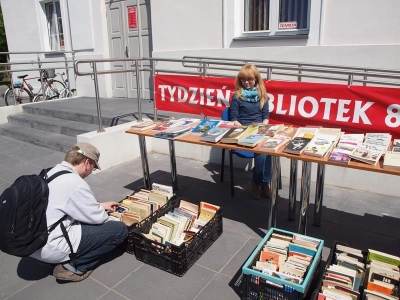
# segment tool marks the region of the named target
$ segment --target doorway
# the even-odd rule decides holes
[[[150,0],[122,0],[120,1],[106,1],[108,32],[111,58],[126,58],[151,57],[152,51],[150,2]],[[130,98],[137,98],[136,79],[136,74],[132,67],[132,63],[128,62],[115,62],[111,64],[112,70],[132,69],[134,71],[127,73],[118,73],[112,74],[112,85],[113,97]],[[144,72],[140,72],[142,88],[142,97],[145,99],[151,99],[152,79],[149,71]]]

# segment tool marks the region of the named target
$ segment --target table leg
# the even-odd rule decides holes
[[[309,203],[310,193],[311,171],[311,162],[303,161],[302,169],[301,188],[301,195],[300,193],[301,201],[301,206],[299,220],[298,232],[302,234],[306,234],[307,224],[307,212]]]
[[[277,206],[276,208],[277,200],[278,183],[279,163],[279,157],[277,156],[271,156],[271,176],[272,174],[271,183],[271,201],[269,209],[268,222],[267,226],[269,227],[267,228],[276,227],[277,211]]]
[[[140,135],[139,137],[138,135],[139,140],[139,144],[141,157],[143,174],[143,179],[145,188],[149,190],[151,189],[151,182],[149,170],[146,145],[145,137]]]
[[[176,160],[175,151],[174,140],[169,140],[169,148],[170,156],[171,172],[172,184],[174,192],[176,192],[178,189],[177,175]]]
[[[325,165],[323,164],[318,164],[317,173],[316,186],[315,201],[314,212],[313,221],[313,225],[317,226],[321,226],[322,210],[323,206],[322,205],[323,199],[324,185],[325,169]]]
[[[290,174],[289,195],[289,205],[288,216],[288,220],[293,220],[295,219],[296,207],[296,203],[297,183],[297,178],[298,160],[294,159],[290,159]]]

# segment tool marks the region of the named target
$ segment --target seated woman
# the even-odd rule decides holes
[[[235,81],[235,93],[230,108],[230,119],[234,122],[236,126],[247,125],[254,123],[261,123],[268,124],[268,118],[269,112],[266,89],[260,73],[254,65],[246,64],[240,70]],[[255,165],[253,172],[252,193],[258,198],[265,197],[269,197],[270,193],[271,171],[271,157],[263,154],[255,154]]]

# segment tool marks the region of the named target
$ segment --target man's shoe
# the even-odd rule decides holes
[[[77,274],[73,272],[66,269],[62,264],[57,264],[59,265],[56,265],[53,271],[53,275],[58,281],[65,282],[78,282],[88,278],[93,271],[91,270],[84,272],[81,274]]]

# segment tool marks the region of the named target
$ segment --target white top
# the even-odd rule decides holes
[[[49,227],[60,219],[65,215],[70,216],[62,222],[65,226],[75,253],[80,243],[81,237],[81,227],[80,223],[93,224],[101,224],[108,220],[108,215],[104,209],[96,199],[88,184],[84,181],[68,162],[63,161],[48,172],[49,177],[55,173],[63,170],[67,170],[73,173],[61,175],[49,183],[49,190],[48,205],[46,213],[47,225]],[[46,245],[32,254],[33,258],[49,263],[58,263],[69,260],[70,249],[67,242],[62,233],[60,226],[57,226],[49,235]]]

